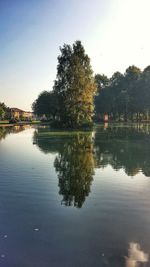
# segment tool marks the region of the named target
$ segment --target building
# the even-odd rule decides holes
[[[13,118],[20,120],[31,120],[35,117],[34,116],[33,112],[29,112],[21,110],[22,109],[14,108],[10,108],[10,117]]]

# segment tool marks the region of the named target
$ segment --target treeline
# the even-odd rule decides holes
[[[94,120],[99,122],[104,120],[104,114],[108,113],[109,121],[150,121],[150,66],[146,67],[142,72],[137,66],[131,66],[126,69],[125,73],[115,72],[110,79],[106,75],[96,74],[95,77],[96,88],[93,79],[92,82],[92,90],[90,91],[83,90],[85,96],[84,100],[80,94],[80,82],[78,82],[78,77],[76,77],[76,86],[73,91],[69,92],[65,89],[67,85],[61,90],[64,77],[60,79],[58,84],[55,80],[54,90],[49,92],[45,91],[41,93],[33,104],[33,109],[36,114],[40,116],[45,115],[46,119],[54,121],[58,121],[72,123],[76,125],[82,122],[82,123],[91,121],[92,115]],[[95,111],[95,115],[93,116],[93,106],[92,97],[95,90],[96,93],[94,97]],[[89,100],[90,98],[91,100],[88,107],[86,106]],[[79,116],[80,120],[77,120],[77,116]],[[78,105],[78,99],[80,100]],[[81,73],[81,78],[83,74]],[[63,66],[59,66],[59,68]]]
[[[137,66],[131,66],[127,68],[124,74],[116,71],[110,79],[107,76],[98,74],[94,76],[97,84],[97,93],[95,97],[95,121],[103,120],[105,112],[109,115],[109,120],[116,121],[150,121],[150,66],[146,67],[142,72]]]

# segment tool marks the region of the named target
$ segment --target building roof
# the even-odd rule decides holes
[[[25,112],[23,110],[16,108],[10,108],[11,111],[18,112]]]
[[[32,113],[34,112],[26,111],[16,108],[10,108],[11,111],[16,112],[21,112],[28,113]]]

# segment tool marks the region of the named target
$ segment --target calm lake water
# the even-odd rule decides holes
[[[58,266],[67,267],[101,267],[105,266],[116,267],[145,267],[150,266],[150,126],[146,125],[118,126],[107,125],[96,127],[92,133],[61,134],[55,133],[48,134],[48,127],[12,127],[0,128],[0,267],[54,267]]]

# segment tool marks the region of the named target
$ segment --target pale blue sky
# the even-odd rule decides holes
[[[128,66],[134,64],[138,66],[142,69],[150,64],[150,39],[149,34],[150,18],[149,14],[150,6],[150,0],[0,0],[0,102],[4,102],[11,107],[16,107],[27,110],[31,110],[31,104],[42,90],[51,90],[56,75],[57,57],[59,54],[59,47],[65,43],[72,44],[75,40],[80,39],[85,47],[86,51],[91,59],[91,63],[94,73],[103,73],[110,76],[116,71],[124,72]]]

